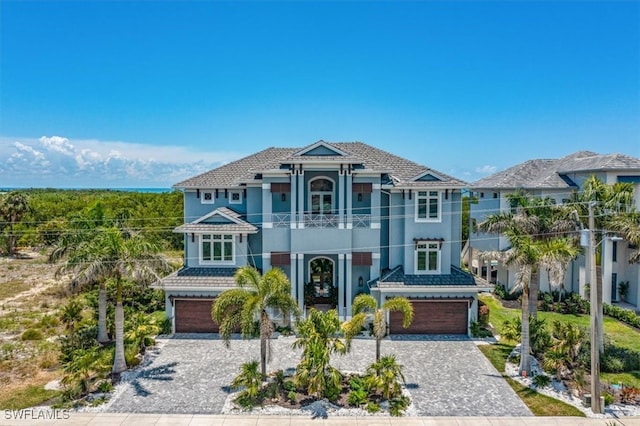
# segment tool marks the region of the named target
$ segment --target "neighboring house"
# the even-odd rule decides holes
[[[216,332],[210,313],[212,302],[222,291],[235,286],[233,275],[238,267],[251,264],[264,273],[271,268],[281,268],[291,280],[292,292],[302,311],[316,305],[323,308],[334,304],[342,318],[350,318],[353,298],[361,292],[370,293],[381,302],[399,294],[413,300],[415,312],[414,324],[407,330],[400,328],[400,318],[391,314],[391,333],[469,334],[469,323],[477,318],[477,293],[480,289],[473,276],[460,270],[461,230],[461,191],[466,183],[427,167],[359,142],[335,143],[320,141],[304,148],[269,148],[174,185],[184,193],[185,223],[174,230],[185,235],[185,258],[183,268],[162,280],[158,286],[166,291],[167,316],[173,318],[175,332]]]
[[[530,160],[489,176],[473,183],[471,188],[477,198],[477,203],[471,203],[472,230],[489,215],[511,209],[506,195],[522,188],[534,196],[553,198],[557,204],[565,203],[574,191],[581,191],[583,183],[593,174],[608,185],[618,182],[630,182],[635,184],[635,198],[636,208],[640,208],[640,159],[620,154],[599,154],[584,151],[575,153],[559,159],[542,159]],[[627,263],[631,249],[627,241],[615,241],[609,238],[614,233],[605,233],[602,243],[601,274],[603,285],[603,300],[606,304],[619,299],[619,282],[626,281],[630,283],[627,301],[640,307],[640,293],[637,288],[640,277],[640,265]],[[470,239],[473,271],[510,288],[513,284],[516,271],[514,267],[507,267],[494,261],[491,266],[478,261],[477,251],[507,250],[510,246],[509,239],[493,234],[470,232]],[[584,256],[579,256],[568,268],[564,289],[585,295],[584,286],[589,280]],[[543,270],[538,275],[541,291],[549,291],[549,280]],[[468,251],[462,254],[468,257]]]

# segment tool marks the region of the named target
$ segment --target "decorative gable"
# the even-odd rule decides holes
[[[338,149],[323,141],[319,141],[295,153],[294,156],[301,156],[310,157],[315,156],[319,157],[330,156],[345,156],[348,154]]]
[[[241,219],[239,214],[232,210],[224,207],[215,210],[199,218],[191,223],[196,224],[242,224],[247,223]]]
[[[413,179],[411,181],[424,182],[443,181],[443,179],[434,173],[430,171],[428,171],[419,175]]]

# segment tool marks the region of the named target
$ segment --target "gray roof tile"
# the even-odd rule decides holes
[[[305,148],[269,148],[178,183],[173,187],[198,189],[231,187],[255,180],[256,174],[269,170],[279,169],[282,164],[299,164],[311,161],[320,161],[345,159],[349,163],[360,163],[367,169],[371,169],[383,171],[393,175],[394,186],[423,188],[436,187],[461,188],[467,186],[466,182],[366,144],[359,142],[324,142],[328,145],[345,152],[346,156],[325,156],[317,157],[292,155]],[[429,170],[443,179],[442,181],[411,181]]]
[[[474,277],[466,272],[452,265],[450,274],[423,274],[419,275],[411,274],[405,274],[402,266],[398,266],[393,270],[379,280],[377,285],[382,288],[414,286],[419,287],[478,287]]]
[[[498,189],[502,188],[507,189],[523,188],[528,189],[543,189],[547,188],[562,189],[576,187],[564,174],[575,172],[585,172],[611,170],[623,170],[640,172],[640,159],[621,154],[599,154],[588,151],[580,151],[559,159],[536,159],[527,161],[491,175],[472,183],[471,187],[475,189]]]
[[[236,283],[234,277],[237,268],[198,267],[197,267],[184,267],[155,283],[152,287],[161,289],[170,287],[174,288],[178,287],[187,290],[194,288],[228,288],[235,287]]]

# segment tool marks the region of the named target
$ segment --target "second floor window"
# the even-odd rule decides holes
[[[435,273],[439,273],[440,269],[440,245],[437,243],[430,243],[424,242],[416,245],[416,250],[415,269],[417,274]]]
[[[234,246],[234,242],[233,235],[217,234],[210,235],[202,235],[201,240],[201,256],[202,262],[215,263],[228,263],[233,262]]]
[[[440,221],[440,195],[438,191],[418,191],[416,198],[416,221]]]
[[[309,183],[310,192],[309,193],[310,209],[312,214],[324,214],[326,215],[333,214],[333,181],[326,178],[316,178]]]

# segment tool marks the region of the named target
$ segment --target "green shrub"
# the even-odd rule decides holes
[[[409,398],[405,396],[401,396],[401,397],[393,399],[389,401],[389,409],[390,415],[395,417],[402,416],[404,412],[407,408],[409,406],[410,402]]]
[[[640,328],[640,316],[635,313],[634,311],[616,306],[607,304],[603,304],[603,308],[604,314],[619,320],[620,321],[637,328]]]
[[[113,390],[113,386],[110,381],[106,380],[103,380],[103,381],[99,383],[97,387],[98,391],[105,393],[109,392]]]
[[[294,392],[296,391],[296,387],[293,381],[294,380],[288,379],[290,380],[285,380],[282,385],[283,389],[288,392]]]
[[[140,364],[140,358],[138,357],[139,353],[139,348],[135,345],[125,345],[125,360],[128,367],[134,367]]]
[[[609,393],[605,393],[603,394],[605,405],[609,405],[613,403],[615,400],[614,396]]]
[[[624,371],[624,360],[611,355],[606,355],[602,358],[601,367],[603,372],[615,373],[619,373]]]
[[[351,406],[358,407],[366,403],[367,401],[367,393],[364,389],[359,389],[353,390],[349,393],[348,398],[348,404]]]
[[[293,403],[295,403],[296,402],[297,394],[294,390],[287,392],[287,399]]]
[[[21,340],[26,341],[42,340],[43,339],[43,335],[41,331],[36,329],[26,329],[21,336]]]
[[[366,407],[367,412],[372,413],[372,414],[375,413],[379,412],[381,409],[380,405],[375,402],[371,401],[369,401],[366,405],[365,409]]]
[[[541,388],[543,388],[549,385],[551,381],[550,377],[546,375],[542,374],[539,374],[533,377],[533,383],[536,387]]]
[[[172,326],[172,318],[166,318],[161,322],[160,327],[160,334],[168,335],[172,334],[173,331]]]
[[[60,323],[60,321],[56,317],[49,315],[44,315],[40,320],[38,323],[38,328],[46,329],[53,328],[57,327]]]

